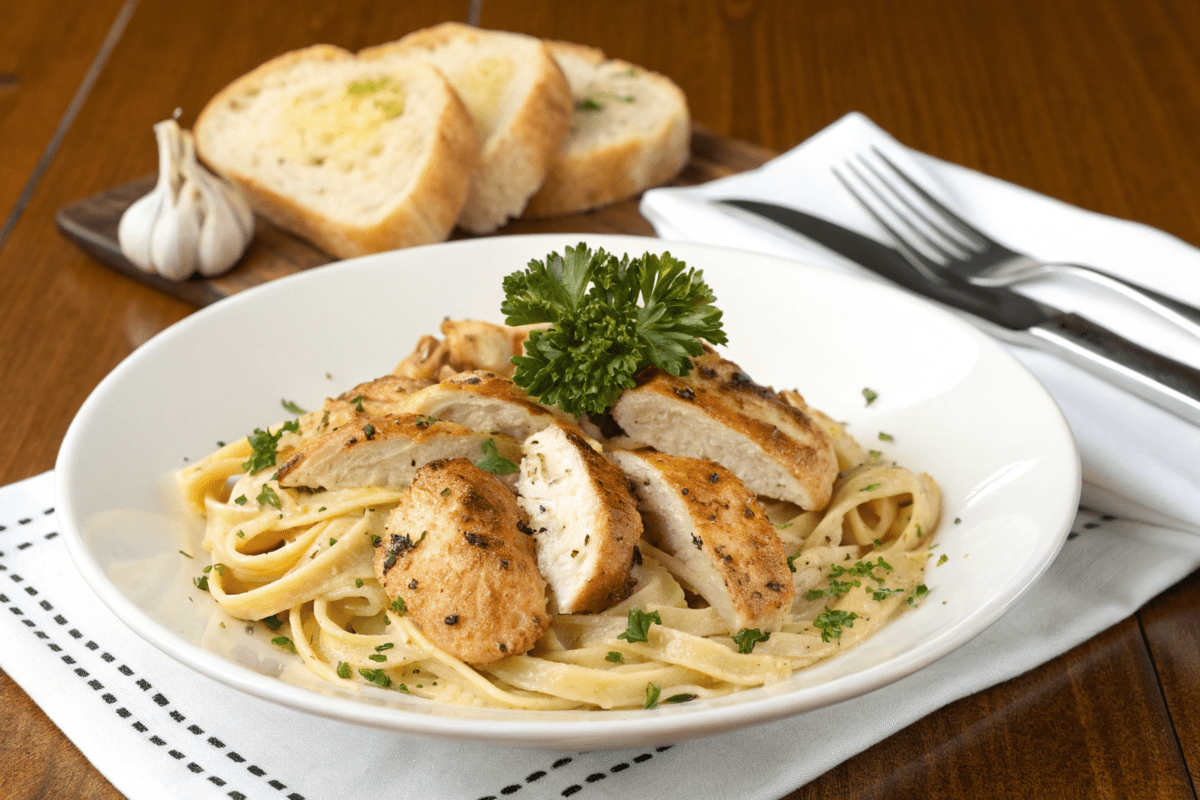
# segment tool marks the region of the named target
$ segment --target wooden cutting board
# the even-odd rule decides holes
[[[56,214],[56,224],[62,234],[102,263],[123,274],[200,307],[266,282],[336,260],[308,243],[258,218],[255,239],[248,251],[231,271],[213,278],[196,277],[178,283],[144,272],[123,257],[117,239],[117,227],[126,208],[153,188],[157,176],[150,175],[67,205]],[[697,125],[692,134],[692,155],[688,164],[671,186],[695,185],[758,167],[776,154],[753,144],[725,137]],[[653,227],[639,214],[637,197],[592,212],[537,220],[517,219],[496,233],[502,235],[554,232],[611,233],[654,235]],[[470,238],[457,231],[451,239]]]

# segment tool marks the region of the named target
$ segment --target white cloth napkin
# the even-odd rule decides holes
[[[247,696],[184,668],[130,632],[101,603],[74,570],[53,516],[53,473],[45,473],[0,490],[0,665],[122,793],[134,800],[173,798],[324,800],[375,795],[396,800],[571,797],[580,800],[628,797],[775,800],[939,707],[1043,663],[1125,617],[1200,563],[1200,537],[1171,534],[1140,523],[1081,515],[1074,535],[1041,581],[1004,618],[963,648],[908,678],[856,700],[756,728],[667,747],[576,753],[508,749],[407,736],[314,717]],[[845,725],[845,721],[871,719],[872,725]]]
[[[347,798],[369,793],[390,798],[577,798],[778,798],[937,708],[1038,666],[1119,621],[1200,565],[1200,519],[1187,503],[1197,484],[1197,432],[1116,390],[1090,385],[1064,368],[1021,354],[1063,405],[1083,448],[1090,502],[1149,522],[1080,513],[1073,535],[1044,577],[1001,620],[960,650],[896,684],[836,706],[740,732],[663,747],[582,753],[518,750],[413,737],[318,718],[249,697],[184,668],[128,631],[97,599],[75,572],[55,525],[52,473],[0,488],[0,610],[0,665],[120,791],[134,800],[169,798]],[[862,117],[849,117],[757,173],[693,189],[648,193],[644,209],[665,237],[738,244],[846,270],[846,263],[790,238],[761,231],[706,207],[702,197],[743,195],[787,201],[837,220],[853,219],[854,211],[823,178],[832,152],[870,137],[891,141]],[[1156,285],[1183,295],[1176,272],[1199,264],[1195,251],[1157,232],[1088,215],[1004,184],[912,154],[967,209],[1000,207],[1006,214],[977,218],[1023,248],[1059,248],[1062,254],[1114,268],[1115,253],[1143,253],[1166,273]],[[1020,238],[1023,227],[1012,220],[1039,221],[1039,238]],[[1104,243],[1077,252],[1066,245],[1096,236]],[[871,725],[846,725],[844,720],[865,718]]]
[[[1040,258],[1093,265],[1200,306],[1200,251],[1175,238],[1149,227],[1092,213],[908,149],[861,114],[852,113],[757,170],[689,188],[647,191],[640,208],[663,239],[733,246],[786,257],[883,281],[843,258],[795,234],[710,204],[709,199],[740,198],[765,200],[800,209],[888,242],[887,234],[861,209],[830,169],[876,146],[949,206],[1005,244]],[[1062,361],[1032,349],[1014,346],[1009,348],[1047,387],[1062,409],[1078,442],[1083,468],[1085,506],[1134,519],[1200,531],[1200,429]],[[1200,368],[1200,340],[1162,322],[1125,299],[1075,280],[1054,278],[1022,284],[1018,289],[1064,310],[1077,311],[1142,344]]]

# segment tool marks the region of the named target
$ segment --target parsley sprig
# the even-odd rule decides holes
[[[601,249],[594,252],[582,243],[578,247],[547,255],[545,262],[532,260],[526,270],[510,274],[502,282],[506,297],[501,307],[509,326],[551,322],[549,330],[534,330],[525,344],[525,355],[514,357],[516,383],[544,403],[557,405],[572,414],[604,412],[612,406],[620,392],[635,385],[634,375],[651,364],[677,376],[687,375],[691,368],[690,358],[703,353],[701,338],[718,345],[728,341],[720,323],[722,312],[712,305],[715,298],[699,270],[691,269],[668,253],[618,258]]]

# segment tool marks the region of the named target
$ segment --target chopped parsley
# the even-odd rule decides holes
[[[349,664],[343,661],[339,661],[336,669],[336,673],[339,678],[345,679],[349,679],[352,673]]]
[[[721,325],[722,312],[712,305],[715,298],[699,270],[691,269],[668,253],[618,258],[601,249],[594,252],[582,243],[578,247],[547,255],[544,263],[533,259],[526,270],[509,274],[502,283],[506,297],[501,306],[509,326],[551,322],[549,330],[533,330],[525,344],[525,355],[513,357],[515,383],[546,405],[558,405],[570,414],[604,412],[612,406],[620,392],[635,385],[633,375],[651,364],[679,377],[690,373],[690,358],[703,354],[702,338],[716,345],[728,341]]]
[[[188,553],[182,550],[177,551],[183,555],[189,558],[190,559],[194,559],[194,557]]]
[[[241,464],[241,469],[251,474],[255,474],[269,467],[276,465],[278,443],[285,432],[298,432],[299,424],[295,419],[283,424],[277,432],[273,434],[258,428],[247,438],[252,450],[251,458]]]
[[[862,392],[866,402],[866,406],[869,406],[877,399],[878,395],[876,392],[869,388],[863,387]]]
[[[870,578],[882,586],[884,579],[875,574],[873,570],[880,569],[891,572],[894,568],[880,556],[877,561],[873,562],[869,560],[855,562],[853,566],[847,568],[837,564],[831,567],[829,575],[831,579],[847,574],[853,576]]]
[[[791,572],[794,573],[797,571],[793,561],[802,554],[798,553],[797,554],[787,557],[787,564]]]
[[[208,578],[206,574],[193,579],[193,582],[196,587],[203,591],[209,591]]]
[[[948,561],[948,554],[942,554],[937,562],[937,565],[940,566]]]
[[[688,702],[697,698],[697,695],[689,693],[681,693],[669,697],[662,701],[664,703],[670,703],[675,704]]]
[[[874,483],[863,487],[860,491],[864,492],[877,490],[881,487],[881,483]]]
[[[770,637],[770,632],[764,633],[758,629],[743,629],[731,637],[738,647],[738,652],[742,654],[748,654],[752,653],[757,643],[768,641]]]
[[[623,655],[617,651],[609,651],[606,656],[606,661],[614,663],[625,663]]]
[[[514,473],[519,469],[518,465],[499,454],[494,439],[486,439],[480,447],[485,455],[474,465],[488,472],[501,475]]]
[[[376,430],[373,425],[367,423],[362,429],[365,436],[368,441],[372,440],[376,434]]]
[[[380,645],[375,648],[376,651],[379,652],[387,650],[394,648],[394,643],[389,642]]]
[[[814,627],[821,631],[821,639],[826,642],[841,638],[843,627],[853,627],[853,621],[859,617],[856,613],[839,610],[831,610],[826,606],[822,614],[817,616],[813,623]]]
[[[841,581],[831,577],[829,588],[824,590],[820,589],[812,589],[805,594],[805,599],[810,601],[823,597],[827,597],[838,598],[849,592],[851,588],[857,587],[861,585],[859,580]]]
[[[276,615],[271,615],[260,620],[263,623],[273,630],[277,630],[284,624]]]
[[[289,651],[294,654],[296,652],[294,644],[287,636],[277,636],[272,639],[271,643]]]
[[[391,606],[392,610],[399,614],[407,614],[407,607],[403,597],[396,597]]]
[[[894,437],[890,434],[880,431],[878,435],[879,440],[886,441],[893,441]]]
[[[652,683],[648,683],[646,689],[646,699],[644,705],[644,709],[651,709],[658,705],[658,702],[661,690],[658,686]]]
[[[256,499],[259,505],[270,505],[278,509],[281,508],[281,503],[277,494],[269,484],[263,484],[262,489]]]
[[[245,505],[248,500],[246,496],[243,494],[238,496],[238,497],[234,499],[234,503],[240,506]]]
[[[379,669],[359,668],[359,674],[370,683],[383,688],[388,688],[391,684],[391,679],[383,669]]]
[[[647,613],[638,609],[631,609],[628,613],[628,623],[626,631],[618,635],[617,639],[623,639],[631,643],[640,642],[647,642],[650,625],[656,623],[661,625],[662,621],[658,612]]]
[[[914,589],[912,594],[907,599],[908,604],[911,606],[916,607],[920,601],[929,593],[928,587],[924,584],[919,584]]]
[[[351,404],[355,406],[358,412],[363,412],[363,407],[362,403],[363,401],[363,395],[359,395],[350,401]]]
[[[282,407],[290,413],[298,415],[302,415],[307,413],[304,409],[299,406],[293,401],[285,399],[281,399]]]
[[[387,662],[387,656],[381,653],[376,653],[368,656],[369,659],[378,662]]]

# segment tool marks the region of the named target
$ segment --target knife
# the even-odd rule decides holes
[[[990,323],[989,331],[1007,340],[1046,351],[1171,412],[1192,423],[1200,426],[1200,370],[1142,347],[1080,315],[1066,312],[1003,287],[986,287],[973,284],[947,270],[915,266],[898,251],[860,233],[796,209],[765,202],[742,199],[719,199],[710,202],[742,210],[802,235],[898,285],[924,297]]]

